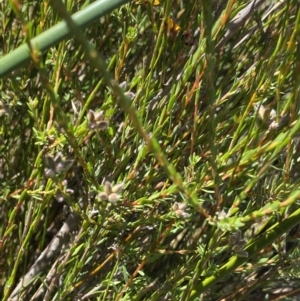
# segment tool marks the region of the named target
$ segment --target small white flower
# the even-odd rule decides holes
[[[186,207],[186,203],[179,203],[175,202],[173,205],[173,209],[178,217],[187,218],[190,216],[189,214],[184,211]]]
[[[231,247],[232,245],[232,249],[236,254],[237,256],[246,258],[248,257],[248,253],[243,249],[247,243],[248,242],[244,239],[241,239],[242,234],[240,230],[237,231],[229,236],[229,243]]]
[[[238,244],[239,240],[240,241],[241,236],[241,232],[239,229],[238,231],[234,233],[229,236],[229,244],[232,246]]]
[[[120,195],[116,193],[111,193],[108,197],[108,201],[111,203],[115,203],[120,199]]]
[[[106,192],[100,192],[98,195],[98,199],[102,201],[107,201],[108,200],[108,196]]]
[[[104,113],[103,111],[95,112],[93,110],[89,110],[87,114],[88,121],[88,125],[89,129],[94,130],[100,129],[105,129],[109,126],[108,121],[104,120]]]
[[[248,252],[247,252],[243,250],[240,251],[236,253],[238,257],[248,258]]]
[[[122,190],[124,186],[124,183],[117,184],[113,186],[111,184],[109,181],[106,181],[104,185],[104,192],[100,192],[98,195],[98,199],[102,201],[108,201],[111,203],[116,203],[121,197],[120,193]]]
[[[44,163],[45,161],[45,173],[46,177],[51,178],[52,178],[63,173],[64,172],[68,171],[68,170],[71,166],[73,164],[73,160],[62,160],[62,154],[59,152],[54,158],[50,156],[45,156]]]
[[[114,193],[120,193],[122,190],[124,186],[124,183],[119,183],[121,184],[117,184],[112,187],[111,191]]]
[[[105,191],[107,194],[108,195],[112,193],[112,186],[110,182],[106,181],[105,184]]]

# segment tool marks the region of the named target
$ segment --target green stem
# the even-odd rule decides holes
[[[193,301],[197,296],[206,291],[216,283],[230,273],[234,272],[237,268],[246,262],[261,250],[265,248],[274,242],[278,238],[286,233],[300,222],[300,208],[292,214],[290,216],[267,231],[260,237],[249,244],[244,250],[248,252],[249,256],[248,258],[244,258],[236,256],[234,256],[225,264],[216,271],[214,275],[207,277],[204,281],[199,283],[196,288],[192,291],[188,301]]]
[[[80,11],[72,15],[72,20],[81,28],[85,28],[94,21],[108,14],[122,5],[131,1],[129,0],[102,0],[93,3]],[[65,21],[62,21],[31,40],[30,42],[34,49],[38,49],[42,53],[46,52],[50,48],[54,46],[71,35],[70,29]],[[30,60],[31,56],[28,44],[24,44],[2,58],[0,60],[0,78],[1,78],[20,67]]]

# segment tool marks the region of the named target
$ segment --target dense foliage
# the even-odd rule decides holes
[[[31,48],[32,61],[0,80],[0,96],[0,274],[1,300],[280,300],[298,300],[299,274],[298,222],[300,218],[299,203],[299,119],[300,51],[299,47],[300,25],[299,3],[295,0],[267,1],[220,1],[141,0],[132,1],[97,21],[83,31],[73,29],[73,36],[40,55],[37,49]],[[61,1],[28,1],[22,4],[17,1],[0,1],[0,55],[3,56],[59,22],[64,15]],[[68,0],[65,7],[71,14],[88,5],[90,1]],[[90,44],[100,53],[95,56]]]

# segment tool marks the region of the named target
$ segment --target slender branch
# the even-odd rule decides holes
[[[79,217],[72,213],[67,220],[49,244],[29,270],[26,275],[22,278],[14,290],[11,294],[9,300],[11,301],[15,301],[19,300],[19,295],[23,288],[25,288],[31,281],[31,280],[48,266],[50,265],[55,258],[61,251],[64,244],[69,240],[71,232],[76,229],[79,223]]]
[[[237,14],[233,20],[229,22],[228,27],[228,28],[225,34],[219,42],[216,47],[216,50],[220,48],[236,33],[255,12],[258,7],[263,3],[266,1],[262,0],[252,0],[248,5]]]

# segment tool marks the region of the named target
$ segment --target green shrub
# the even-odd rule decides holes
[[[104,1],[97,20],[82,30],[68,16],[87,7],[91,1],[66,0],[66,11],[60,1],[0,2],[0,56],[1,91],[0,114],[0,252],[0,283],[2,300],[249,300],[274,300],[279,296],[285,300],[296,300],[299,274],[298,224],[300,220],[299,197],[299,104],[300,62],[298,39],[300,33],[298,1],[268,1],[182,1],[178,0]],[[57,30],[46,31],[62,19],[67,23]],[[45,47],[34,43],[44,31]],[[87,25],[91,20],[91,12],[81,15]],[[58,43],[59,37],[69,32],[69,37]],[[28,56],[32,59],[21,66]]]

